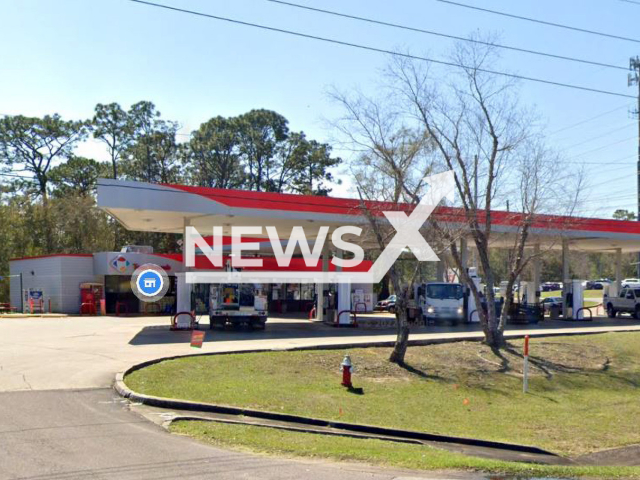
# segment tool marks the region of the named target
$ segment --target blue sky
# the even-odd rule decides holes
[[[386,59],[382,55],[152,8],[123,0],[0,0],[0,114],[42,115],[56,112],[67,118],[90,118],[95,104],[115,101],[126,107],[142,99],[154,101],[164,118],[180,121],[184,135],[214,115],[236,115],[254,108],[271,108],[287,117],[293,130],[304,130],[312,139],[327,140],[333,136],[322,118],[335,118],[341,112],[326,96],[328,86],[374,91]],[[635,209],[637,129],[628,112],[635,105],[632,100],[524,82],[520,84],[523,104],[534,106],[548,124],[549,143],[565,153],[567,169],[584,162],[591,186],[581,213],[607,217],[617,208]],[[627,66],[630,57],[640,53],[640,44],[610,39],[525,22],[461,8],[431,0],[375,0],[323,1],[297,0],[308,5],[461,36],[477,31],[498,33],[502,44]],[[453,43],[443,39],[299,10],[261,0],[157,0],[163,3],[213,14],[388,49],[403,48],[437,58],[445,58]],[[616,0],[464,0],[478,6],[631,37],[639,37],[640,6]],[[629,94],[636,90],[627,87],[626,72],[507,52],[495,69]],[[82,146],[78,152],[104,159],[104,152],[94,142]],[[556,133],[560,129],[615,109],[599,119]],[[348,187],[337,187],[333,193],[348,195]]]

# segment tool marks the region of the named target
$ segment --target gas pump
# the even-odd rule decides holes
[[[584,318],[584,315],[582,310],[584,297],[583,296],[583,280],[571,280],[571,281],[563,283],[563,318],[566,319],[580,320]]]
[[[519,292],[520,302],[523,304],[536,305],[539,303],[539,299],[541,295],[540,290],[535,288],[536,286],[534,282],[524,281],[520,283]]]
[[[482,308],[482,306],[476,306],[475,299],[471,293],[469,289],[467,289],[466,301],[466,312],[467,322],[480,322],[480,315],[475,311],[479,308]],[[468,275],[470,279],[475,285],[476,289],[481,292],[482,291],[480,286],[481,280],[477,272],[477,268],[471,266],[468,270]]]
[[[323,315],[324,321],[328,323],[332,323],[336,313],[337,301],[337,297],[334,284],[324,284],[323,297]]]
[[[619,293],[617,281],[612,283],[606,283],[604,284],[603,295],[604,298],[611,297],[617,297]]]

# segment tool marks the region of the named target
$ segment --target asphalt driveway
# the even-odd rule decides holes
[[[376,342],[392,342],[395,338],[393,330],[340,329],[304,320],[270,319],[266,331],[218,330],[209,331],[207,323],[201,327],[206,330],[205,344],[201,350],[189,347],[190,332],[173,332],[169,330],[170,317],[69,317],[54,318],[0,319],[0,391],[111,387],[115,373],[124,370],[133,364],[161,357],[198,353],[263,349],[277,349],[321,345],[346,345]],[[640,330],[640,321],[616,319],[590,322],[547,322],[534,326],[510,326],[508,335],[591,332],[625,330]],[[453,327],[424,327],[416,329],[410,337],[414,340],[477,339],[483,337],[476,324]]]
[[[228,451],[201,444],[189,439],[169,434],[160,427],[130,410],[130,406],[110,388],[115,374],[136,363],[160,357],[205,352],[284,348],[318,345],[345,345],[394,340],[393,330],[372,331],[333,328],[303,320],[273,319],[264,331],[208,331],[204,346],[201,351],[189,347],[189,332],[170,332],[168,318],[71,317],[39,319],[0,319],[0,480],[11,479],[163,479],[186,478],[211,479],[335,479],[484,478],[475,474],[442,472],[432,473],[399,471],[356,465],[296,461]],[[512,335],[618,330],[640,330],[640,323],[620,319],[615,321],[570,323],[509,330]],[[417,330],[411,337],[418,340],[469,339],[481,337],[476,325],[451,328],[441,327]]]
[[[161,428],[128,410],[124,402],[110,389],[90,389],[77,391],[48,391],[0,393],[0,479],[43,480],[77,480],[96,479],[106,480],[189,479],[291,479],[310,478],[319,479],[380,480],[408,478],[482,478],[477,476],[441,473],[420,475],[410,472],[377,468],[358,465],[303,462],[228,451],[211,447],[180,436],[169,434]]]

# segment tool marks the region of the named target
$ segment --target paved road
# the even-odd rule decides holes
[[[77,391],[49,391],[0,393],[0,479],[58,480],[91,479],[109,480],[186,479],[293,479],[310,478],[319,479],[380,480],[410,478],[480,478],[476,476],[448,474],[428,474],[419,476],[412,472],[374,468],[359,465],[311,463],[227,451],[198,443],[186,438],[166,433],[163,429],[124,408],[122,401],[109,389],[92,389]]]
[[[428,474],[387,470],[357,465],[300,462],[227,451],[200,444],[188,439],[171,435],[128,409],[126,405],[110,388],[114,374],[135,363],[163,356],[195,353],[190,347],[188,332],[168,332],[168,318],[104,318],[0,319],[0,479],[58,480],[95,478],[101,479],[246,478],[264,479],[313,478],[321,479],[480,478],[472,474]],[[297,346],[354,344],[373,341],[392,341],[394,336],[388,331],[364,331],[336,329],[308,322],[282,319],[271,323],[265,332],[208,331],[203,352],[293,347]],[[477,338],[481,334],[470,327],[421,330],[413,335],[413,339]],[[566,332],[640,329],[640,324],[624,320],[588,324],[560,324]],[[549,333],[546,326],[532,329],[529,333]],[[523,329],[511,330],[511,335],[523,335]]]
[[[190,334],[186,332],[172,332],[168,330],[169,317],[133,318],[103,317],[71,317],[50,319],[0,319],[0,391],[110,387],[114,374],[136,363],[165,356],[222,351],[282,348],[316,345],[341,345],[394,340],[393,330],[377,330],[338,329],[302,320],[273,319],[267,326],[267,331],[207,331],[204,347],[200,351],[189,347]],[[528,328],[516,326],[509,329],[508,335],[563,333],[574,333],[583,331],[640,330],[640,322],[622,319],[588,322],[549,322]],[[432,340],[458,338],[482,338],[477,326],[433,327],[416,329],[411,338],[417,340]]]

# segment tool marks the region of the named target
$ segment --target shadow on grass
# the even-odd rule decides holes
[[[562,362],[550,360],[541,356],[529,355],[529,363],[545,376],[546,380],[553,380],[556,388],[568,387],[575,388],[582,388],[591,384],[586,379],[590,376],[597,375],[602,377],[602,381],[611,381],[611,387],[620,386],[636,388],[640,388],[640,373],[632,371],[612,372],[612,359],[609,355],[616,355],[611,352],[605,356],[603,351],[604,361],[596,368],[585,366],[568,365]],[[511,344],[507,343],[503,349],[492,349],[493,354],[502,360],[503,369],[499,370],[502,374],[514,371],[519,374],[518,370],[511,368],[510,363],[516,359],[523,361],[524,357],[523,353]],[[511,360],[504,354],[511,355]],[[550,397],[543,397],[553,401]]]
[[[608,371],[610,367],[611,361],[610,357],[605,357],[604,363],[598,368],[592,368],[567,365],[561,362],[549,360],[540,356],[529,355],[529,363],[542,372],[547,379],[552,379],[555,374],[572,374],[576,373],[581,374],[600,373],[604,373]],[[523,361],[525,356],[511,344],[507,343],[503,350],[514,357]],[[510,371],[509,360],[500,350],[492,349],[493,353],[504,361],[505,368],[504,372]]]
[[[436,380],[451,383],[453,382],[453,380],[437,375],[429,374],[422,370],[406,363],[397,364],[398,366],[408,372],[421,378],[431,380]]]

